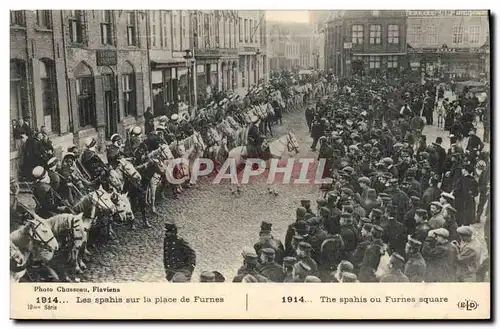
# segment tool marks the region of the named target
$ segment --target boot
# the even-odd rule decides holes
[[[152,226],[146,218],[144,218],[143,223],[144,227],[147,228],[151,228]]]

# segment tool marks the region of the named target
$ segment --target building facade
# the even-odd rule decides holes
[[[240,94],[244,95],[249,87],[268,80],[267,60],[268,56],[267,51],[267,26],[265,16],[265,12],[261,10],[243,10],[238,12],[238,55],[239,59],[238,66],[238,77],[236,91]]]
[[[337,76],[345,76],[354,73],[372,73],[387,69],[396,71],[406,67],[406,12],[399,10],[356,10],[352,11],[340,11],[330,16],[326,26],[325,60],[326,68],[332,70]]]
[[[489,75],[489,11],[453,10],[407,10],[408,20],[408,51],[409,63],[412,70],[431,78],[435,78],[453,75],[465,78],[478,78]]]
[[[268,50],[269,54],[269,67],[271,71],[278,70],[298,70],[300,66],[300,44],[294,40],[287,29],[280,24],[271,24],[269,27],[269,46]]]

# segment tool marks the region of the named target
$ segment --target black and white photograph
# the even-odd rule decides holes
[[[145,283],[399,283],[490,282],[491,162],[490,11],[478,10],[149,10],[10,10],[10,285],[26,283]]]

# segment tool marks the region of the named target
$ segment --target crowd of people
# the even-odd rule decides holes
[[[326,196],[316,201],[317,209],[313,208],[311,200],[302,200],[296,211],[296,220],[289,225],[283,243],[272,230],[272,223],[264,221],[261,225],[260,239],[254,246],[243,251],[243,265],[238,271],[232,282],[471,282],[488,280],[489,258],[485,250],[478,223],[484,222],[484,240],[489,254],[490,228],[490,157],[477,133],[477,114],[487,116],[487,99],[483,104],[465,88],[452,103],[445,98],[444,88],[428,81],[424,85],[404,78],[388,79],[381,77],[355,76],[339,80],[329,76],[329,81],[335,90],[322,99],[314,99],[305,110],[305,118],[313,139],[311,150],[316,151],[319,143],[318,157],[328,160],[323,176],[333,178],[332,184],[322,186]],[[439,119],[437,125],[450,132],[448,148],[440,136],[429,142],[423,128],[434,125],[435,116],[441,119],[440,106],[444,107],[444,126]],[[203,272],[200,281],[205,282],[216,281],[220,276],[218,272]]]

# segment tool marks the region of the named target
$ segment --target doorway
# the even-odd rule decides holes
[[[113,134],[117,133],[118,129],[118,124],[119,118],[117,105],[116,98],[116,89],[115,76],[111,74],[102,75],[103,86],[104,106],[106,125],[105,129],[106,139],[109,139]]]

